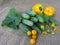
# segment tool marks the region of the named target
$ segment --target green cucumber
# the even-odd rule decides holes
[[[33,26],[34,25],[32,21],[24,19],[23,18],[22,22],[27,25],[29,26]]]
[[[42,30],[40,26],[41,26],[41,23],[36,23],[36,24],[39,28],[41,31],[41,32],[45,30]]]
[[[28,14],[24,13],[22,15],[23,18],[27,19],[31,18],[30,17]]]
[[[37,34],[41,34],[41,30],[35,25],[31,27],[33,28],[31,29],[34,29],[39,33]]]
[[[31,21],[36,22],[38,22],[38,18],[36,17],[31,17]]]
[[[44,23],[44,19],[39,15],[37,15],[37,17],[39,21],[39,22]]]
[[[27,14],[31,16],[36,16],[36,13],[33,11],[29,10],[25,12]]]
[[[23,32],[27,32],[27,31],[31,30],[29,27],[22,23],[21,24],[20,22],[19,27]]]
[[[36,25],[40,28],[41,23],[36,23]]]

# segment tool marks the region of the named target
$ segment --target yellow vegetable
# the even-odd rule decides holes
[[[49,33],[50,31],[48,28],[47,32]]]
[[[30,38],[30,43],[33,44],[37,43],[36,42],[36,40],[32,38],[31,40]]]
[[[35,13],[39,14],[43,12],[43,8],[42,4],[34,4],[36,5],[32,6],[32,11],[37,12]]]
[[[54,27],[54,31],[58,30],[57,29],[57,27]]]
[[[45,30],[42,34],[46,35],[47,33]]]
[[[55,27],[55,24],[53,23],[50,25],[53,27]]]
[[[32,30],[32,34],[35,35],[37,34],[37,31],[36,30]]]
[[[51,32],[52,35],[56,34],[54,33],[56,32]]]
[[[36,35],[32,35],[32,38],[35,39],[38,37]]]
[[[40,28],[44,30],[44,25],[41,25]]]
[[[29,37],[31,35],[31,31],[28,31],[27,34]]]
[[[48,16],[53,16],[55,12],[55,11],[54,7],[50,6],[46,6],[46,8],[44,10],[44,14],[46,14]]]

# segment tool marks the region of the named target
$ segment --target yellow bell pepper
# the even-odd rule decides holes
[[[44,10],[44,14],[46,14],[48,16],[53,16],[55,12],[55,11],[54,7],[50,6],[46,6],[46,8]]]
[[[32,6],[32,11],[37,12],[35,13],[39,14],[43,12],[43,8],[42,4],[34,4],[36,5]]]

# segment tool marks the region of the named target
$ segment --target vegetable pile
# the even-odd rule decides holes
[[[11,8],[6,17],[3,21],[2,24],[3,27],[4,25],[14,29],[19,29],[20,28],[27,36],[31,38],[30,41],[31,44],[35,44],[37,39],[37,36],[42,34],[47,35],[45,34],[50,33],[54,35],[56,30],[57,30],[57,28],[58,22],[54,19],[53,15],[54,17],[55,11],[54,7],[50,6],[46,6],[44,9],[42,4],[36,4],[34,5],[33,5],[31,10],[28,10],[26,11],[21,14],[16,13],[16,12],[15,8]]]

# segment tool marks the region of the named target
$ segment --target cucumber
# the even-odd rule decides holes
[[[33,22],[29,20],[23,19],[22,22],[23,23],[29,26],[33,26],[35,24]]]
[[[37,22],[39,23],[36,23],[36,25],[40,28],[41,23]]]
[[[29,27],[22,23],[21,24],[20,22],[19,27],[23,32],[27,32],[27,31],[31,30]]]
[[[53,23],[55,23],[55,25],[58,25],[58,23],[54,18],[50,18],[50,22]]]
[[[42,32],[43,31],[40,26],[41,26],[41,23],[36,23],[36,24],[39,28],[41,31]]]
[[[30,17],[28,14],[24,13],[22,15],[23,18],[27,19],[31,18]]]
[[[41,30],[35,25],[31,28],[34,29],[39,33],[37,34],[41,34]]]
[[[37,15],[37,17],[39,21],[39,22],[44,23],[44,19],[39,15]]]
[[[29,10],[25,12],[27,14],[31,16],[36,16],[36,13],[33,11]]]
[[[31,21],[36,22],[38,22],[38,18],[36,17],[31,17]]]

